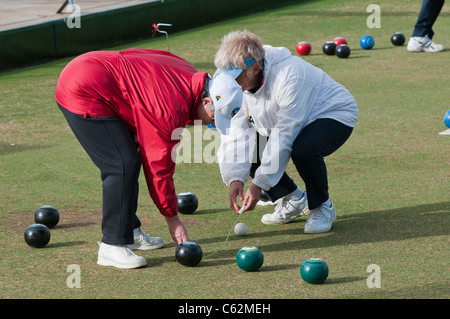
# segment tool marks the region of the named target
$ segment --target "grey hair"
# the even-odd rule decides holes
[[[265,55],[265,51],[263,47],[263,43],[260,37],[246,30],[242,31],[233,31],[223,37],[222,42],[215,56],[215,61],[214,61],[216,68],[225,69],[235,66],[246,70],[246,66],[243,60],[250,58],[254,58],[260,65],[262,68],[262,62]]]

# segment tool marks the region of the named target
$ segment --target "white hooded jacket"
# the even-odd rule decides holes
[[[327,118],[336,120],[350,127],[354,127],[358,116],[358,110],[356,101],[346,88],[335,81],[322,70],[305,61],[299,57],[293,56],[287,48],[264,45],[265,53],[263,79],[263,84],[254,94],[245,90],[242,108],[232,119],[229,134],[221,136],[221,145],[218,152],[218,159],[223,181],[228,186],[235,180],[245,183],[249,176],[252,163],[256,162],[256,132],[263,136],[268,136],[269,140],[262,153],[260,166],[256,171],[253,183],[266,191],[277,184],[286,169],[291,155],[293,142],[304,127],[318,119]]]

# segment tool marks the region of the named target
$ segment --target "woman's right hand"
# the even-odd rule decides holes
[[[230,185],[229,197],[230,203],[230,208],[238,214],[240,207],[237,202],[237,196],[242,201],[244,200],[243,189],[243,183],[239,181],[233,181]]]

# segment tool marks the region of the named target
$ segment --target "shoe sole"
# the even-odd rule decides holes
[[[279,199],[274,202],[270,201],[263,201],[261,200],[257,202],[257,205],[260,206],[274,206],[278,204],[281,200],[282,199]]]
[[[329,229],[319,230],[320,231],[313,230],[309,230],[305,228],[304,231],[304,233],[309,234],[317,234],[329,232],[331,229],[331,227],[327,228]]]
[[[146,262],[142,263],[127,265],[119,264],[106,259],[100,258],[99,257],[97,263],[98,265],[107,266],[112,266],[118,268],[124,269],[128,269],[139,268],[144,266],[147,264]]]
[[[275,206],[276,204],[272,202],[258,201],[257,204],[259,206]]]
[[[430,50],[422,49],[407,48],[407,51],[414,53],[422,53],[420,52],[431,53],[441,52],[445,51],[445,47],[443,50],[438,50],[434,51]]]
[[[332,227],[332,224],[336,221],[337,217],[338,216],[335,216],[329,228],[317,231],[313,230],[306,229],[306,226],[304,229],[304,233],[311,234],[316,234],[325,233],[330,231]]]
[[[279,225],[288,223],[301,216],[305,216],[308,215],[308,208],[304,208],[299,215],[295,216],[292,217],[292,218],[282,221],[264,221],[262,218],[261,221],[262,223],[268,225]]]
[[[280,222],[282,221],[267,221],[261,220],[262,223],[266,225],[279,225],[288,223],[292,221],[294,219],[289,219],[291,220],[284,221]]]

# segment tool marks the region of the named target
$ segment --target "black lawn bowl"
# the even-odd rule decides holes
[[[24,236],[25,241],[30,247],[37,248],[41,248],[45,246],[49,243],[51,236],[50,231],[47,226],[40,224],[33,224],[28,227],[25,231]]]

